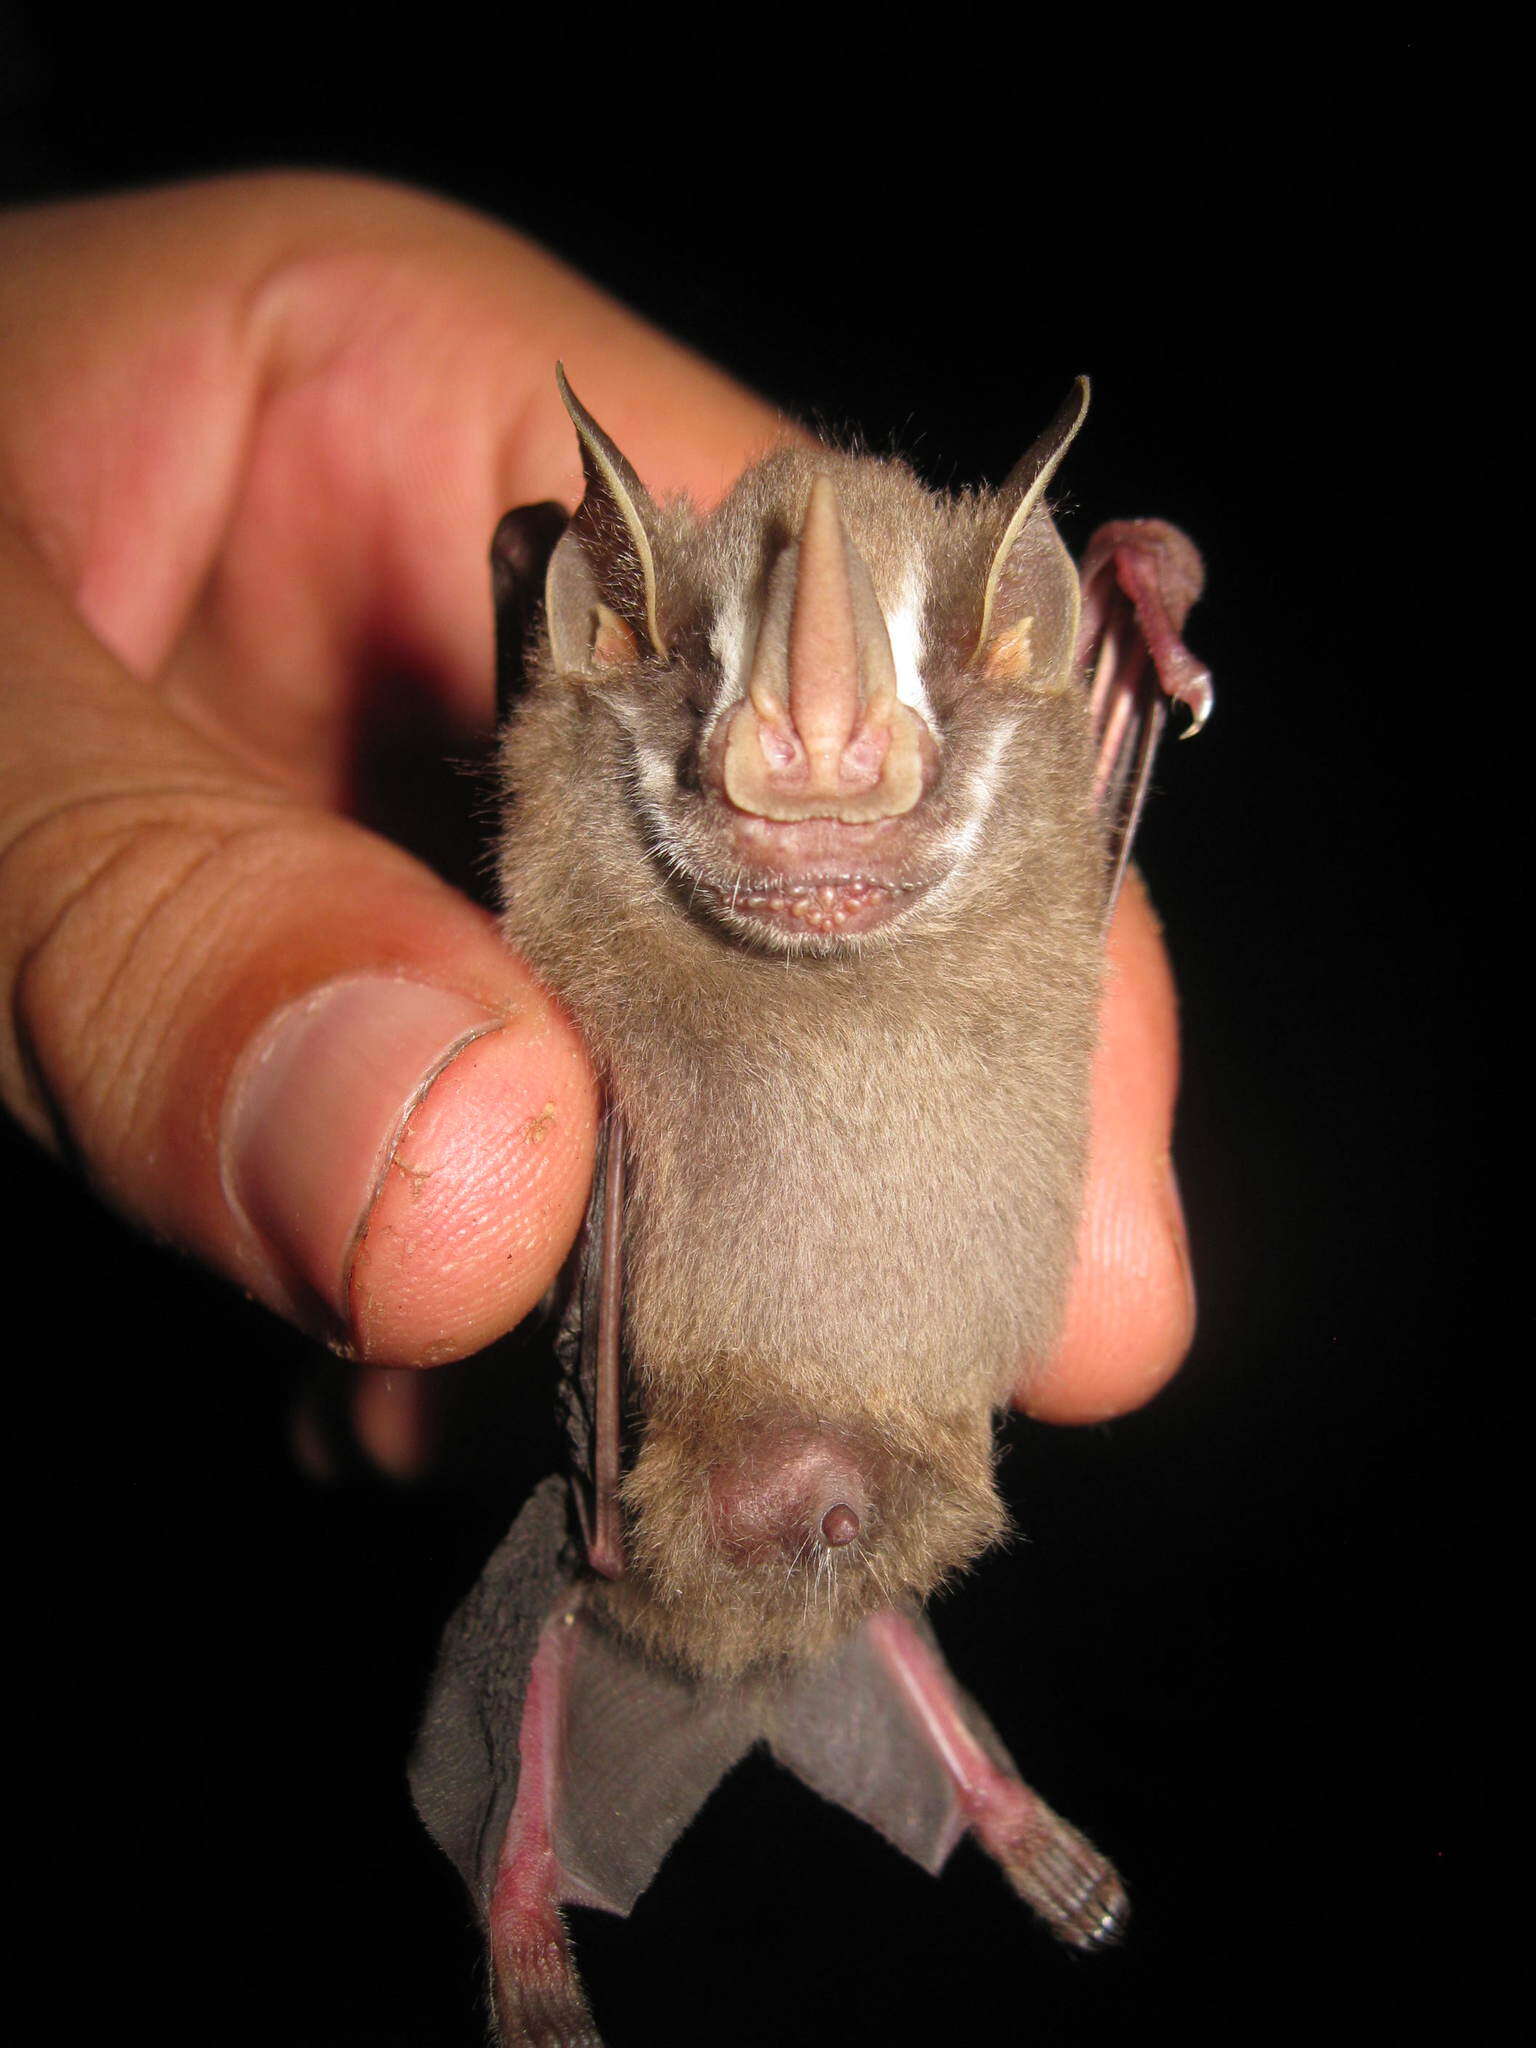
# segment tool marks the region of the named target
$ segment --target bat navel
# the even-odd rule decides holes
[[[858,1537],[861,1525],[858,1514],[846,1503],[839,1503],[828,1509],[820,1524],[822,1538],[829,1547],[836,1548],[846,1547]]]

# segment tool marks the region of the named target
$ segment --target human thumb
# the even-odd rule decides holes
[[[8,680],[0,705],[0,968],[9,997],[0,1049],[0,1089],[10,1110],[39,1140],[72,1157],[121,1211],[362,1360],[427,1365],[469,1353],[513,1325],[548,1288],[580,1224],[596,1122],[595,1089],[577,1035],[477,908],[391,843],[299,801],[247,771],[124,671],[81,623],[22,541],[0,540],[0,618]]]

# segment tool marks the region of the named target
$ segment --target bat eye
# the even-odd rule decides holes
[[[845,1547],[856,1539],[860,1532],[860,1519],[854,1509],[845,1503],[838,1503],[827,1510],[820,1524],[822,1538],[829,1547],[838,1548]]]

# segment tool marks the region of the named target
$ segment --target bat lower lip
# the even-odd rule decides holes
[[[862,935],[890,922],[910,908],[924,886],[914,882],[893,882],[863,874],[740,882],[728,891],[720,887],[711,892],[719,908],[737,922],[754,925],[783,936],[829,940]]]

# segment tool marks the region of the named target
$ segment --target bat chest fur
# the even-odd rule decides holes
[[[626,1225],[626,1345],[642,1386],[709,1384],[714,1399],[728,1398],[733,1375],[760,1397],[817,1412],[991,1406],[1053,1334],[1078,1206],[1094,975],[1082,974],[1067,1003],[1058,973],[1045,1003],[1031,999],[1026,977],[1006,1002],[925,987],[922,967],[894,954],[865,972],[828,977],[813,964],[766,973],[745,1012],[739,990],[678,1001],[631,978],[622,1011],[586,1018],[627,1132],[631,1190]]]

